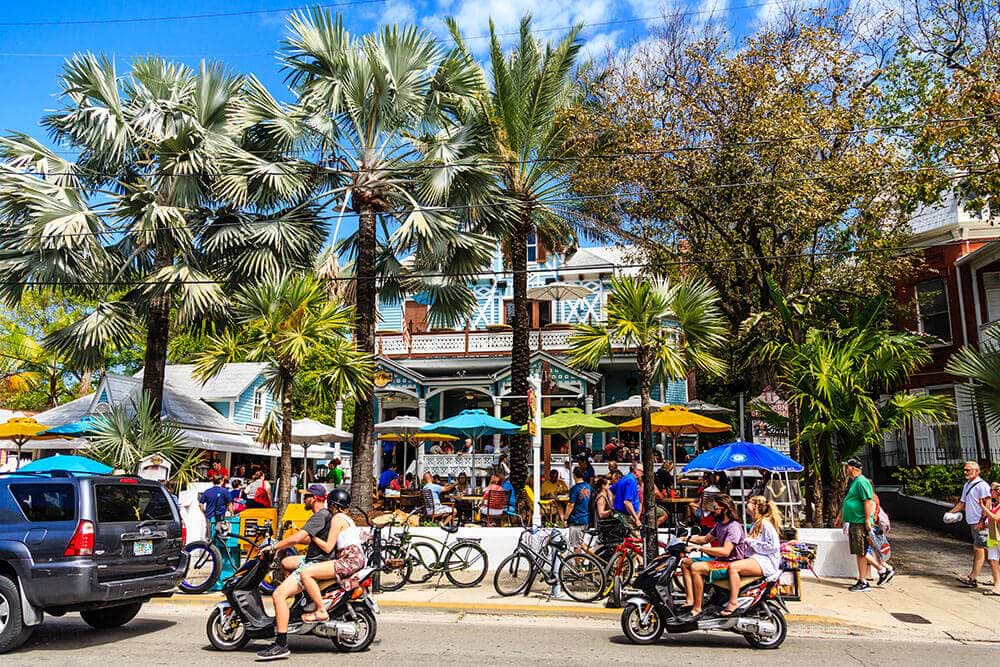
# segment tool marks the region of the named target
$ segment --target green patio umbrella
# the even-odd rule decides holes
[[[561,435],[569,441],[585,433],[612,431],[618,429],[616,425],[595,415],[585,413],[581,408],[560,408],[550,415],[543,417],[541,421],[543,435]],[[527,433],[527,426],[521,428],[521,433]]]

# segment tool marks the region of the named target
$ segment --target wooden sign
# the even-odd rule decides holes
[[[374,385],[378,388],[383,388],[390,384],[394,379],[394,375],[391,371],[377,370],[374,375]]]

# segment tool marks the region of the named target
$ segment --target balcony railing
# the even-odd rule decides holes
[[[512,347],[513,335],[510,330],[478,330],[476,331],[454,331],[419,333],[412,334],[408,345],[401,333],[378,333],[377,338],[377,350],[382,354],[389,357],[399,357],[429,355],[442,356],[486,356],[509,353]],[[554,352],[569,350],[572,329],[545,329],[532,331],[529,338],[532,351],[539,350]]]

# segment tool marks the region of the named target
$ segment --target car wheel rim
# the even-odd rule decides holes
[[[10,605],[6,597],[0,594],[0,632],[2,632],[6,627],[9,621],[10,611]]]

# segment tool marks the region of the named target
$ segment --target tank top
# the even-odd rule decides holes
[[[342,529],[339,534],[336,545],[336,551],[339,552],[351,546],[361,546],[361,539],[360,530],[350,516],[343,514],[342,516],[346,519],[348,526]]]
[[[270,502],[264,482],[262,480],[254,493],[253,501],[266,507],[270,507]]]

